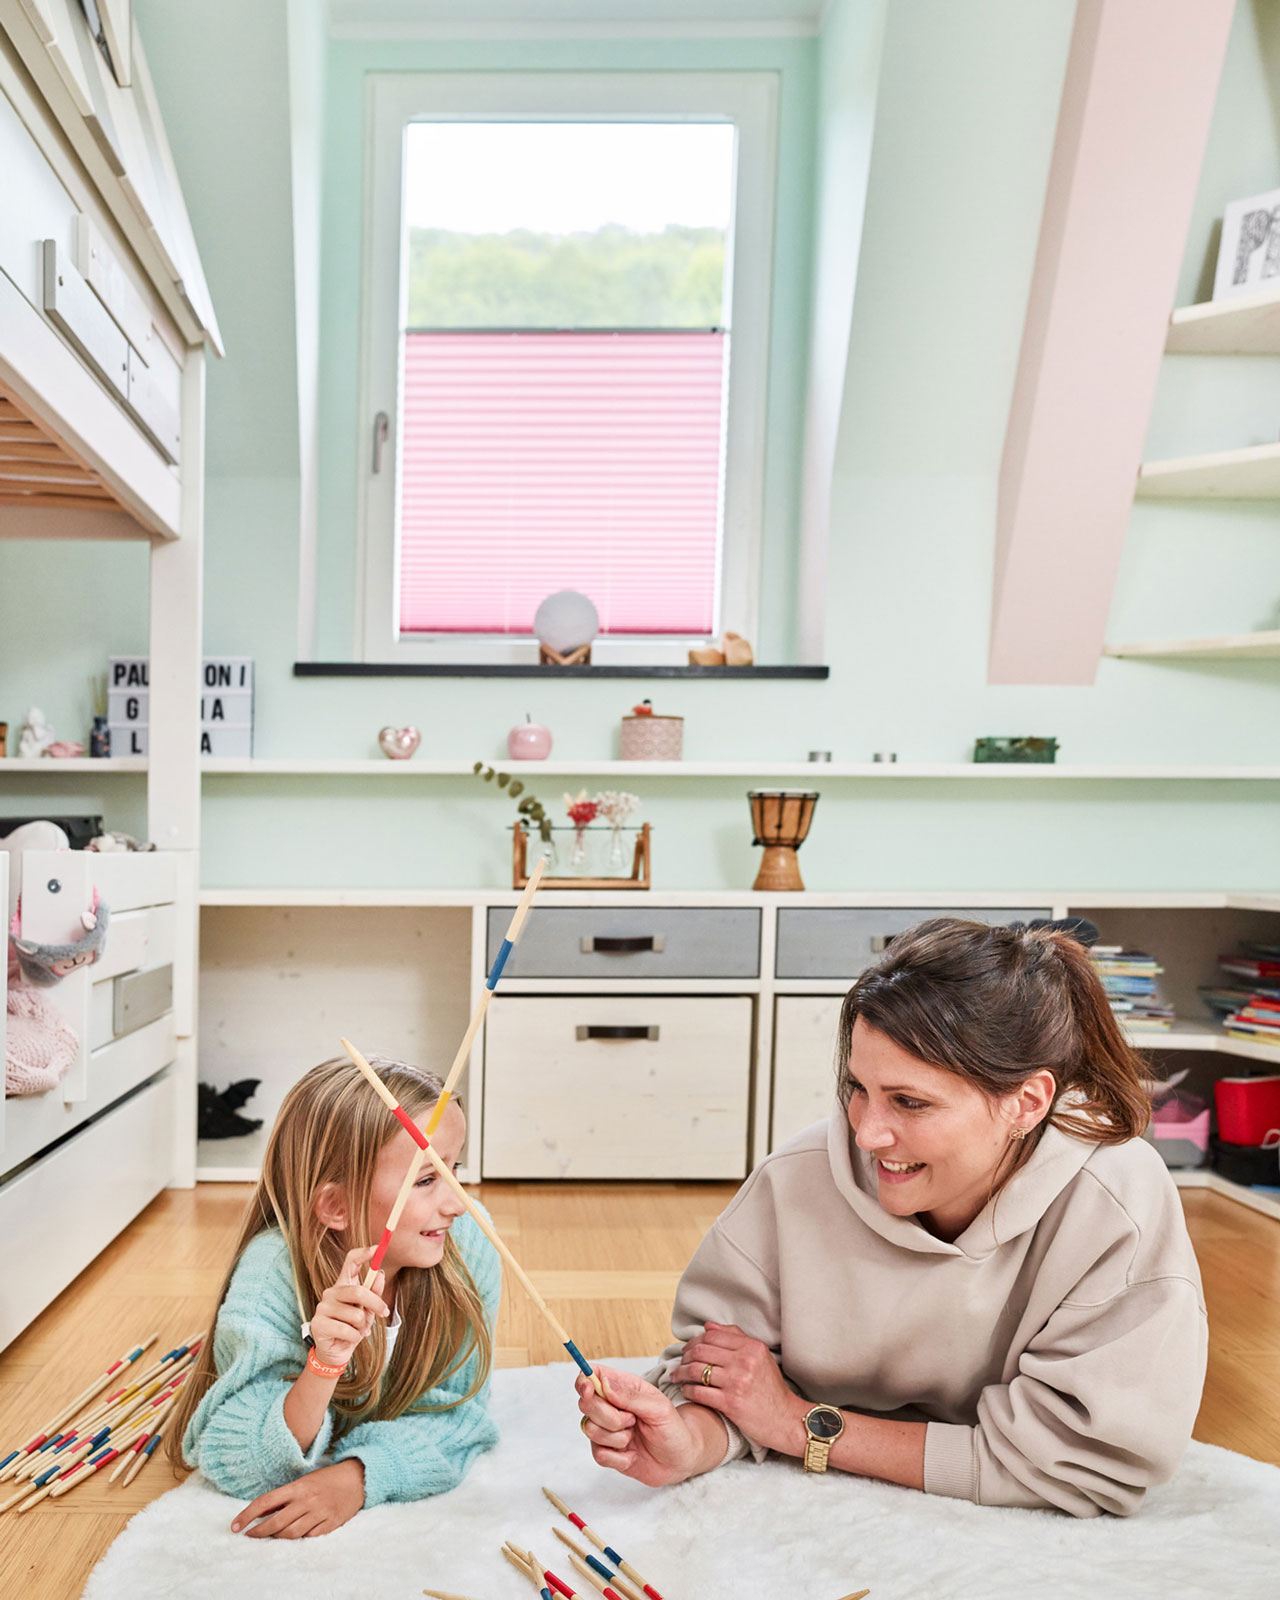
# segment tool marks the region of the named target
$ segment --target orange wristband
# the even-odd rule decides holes
[[[306,1366],[318,1375],[326,1379],[339,1379],[346,1370],[345,1366],[335,1366],[326,1364],[318,1359],[315,1349],[311,1348],[308,1352]]]

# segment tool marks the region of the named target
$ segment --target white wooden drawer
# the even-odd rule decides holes
[[[483,1174],[485,1178],[728,1179],[746,1175],[753,1008],[750,997],[592,997],[551,996],[496,996],[487,1016],[484,1079]]]
[[[175,1084],[167,1076],[134,1095],[0,1187],[0,1278],[6,1286],[0,1301],[0,1348],[7,1346],[164,1187],[171,1177]]]
[[[748,907],[648,907],[644,906],[556,908],[539,905],[534,908],[504,972],[508,979],[535,978],[755,978],[759,972],[761,911]],[[488,964],[495,960],[511,919],[509,907],[490,907],[488,915]]]
[[[0,268],[14,283],[35,310],[42,310],[42,271],[39,241],[53,237],[68,251],[72,245],[77,206],[30,135],[9,97],[0,91],[0,171],[4,172],[5,203],[0,209]]]
[[[939,917],[952,917],[995,925],[1051,917],[1050,908],[986,909],[943,907],[848,908],[780,907],[777,920],[776,977],[800,979],[844,979],[850,982],[880,957],[894,937],[923,920]]]
[[[777,996],[775,1002],[772,1113],[769,1149],[774,1150],[804,1128],[829,1114],[836,1094],[835,1049],[843,996],[829,995]]]
[[[175,908],[171,903],[119,912],[112,908],[103,954],[91,969],[90,974],[94,987],[125,972],[170,963],[174,960],[176,923]]]
[[[172,851],[108,853],[99,855],[93,867],[93,879],[114,915],[129,909],[173,902],[177,894],[177,856]]]
[[[177,1051],[174,1016],[171,1012],[147,1026],[92,1051],[87,1060],[85,1092],[69,1103],[58,1087],[43,1094],[11,1098],[7,1102],[3,1148],[0,1152],[0,1173],[7,1172],[73,1130],[173,1061]]]

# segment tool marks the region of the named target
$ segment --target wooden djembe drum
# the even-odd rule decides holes
[[[765,846],[761,865],[753,887],[757,891],[802,891],[804,886],[799,870],[796,852],[807,836],[819,794],[813,791],[749,791],[748,798],[751,808],[754,833],[753,844]]]

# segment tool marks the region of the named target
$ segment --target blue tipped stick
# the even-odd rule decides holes
[[[504,938],[486,980],[486,985],[491,991],[496,989],[506,963],[514,947],[513,941],[508,938]]]
[[[573,1341],[569,1339],[564,1347],[584,1375],[594,1382],[594,1374],[590,1365],[582,1355]]]

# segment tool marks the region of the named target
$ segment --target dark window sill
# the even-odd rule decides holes
[[[320,662],[294,662],[294,677],[479,677],[560,679],[726,679],[754,681],[764,679],[826,680],[831,669],[825,665],[789,666],[570,666],[527,664],[447,664]]]

